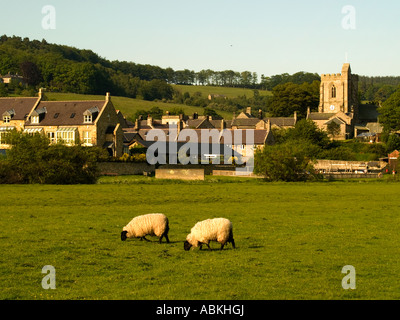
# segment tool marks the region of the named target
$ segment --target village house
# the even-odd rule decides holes
[[[0,123],[0,149],[6,149],[10,147],[5,143],[4,139],[9,130],[14,130],[23,131],[28,117],[33,111],[40,102],[40,98],[27,98],[0,98],[0,112],[1,116]]]
[[[22,84],[20,85],[25,85],[26,82],[24,77],[21,76],[17,74],[12,74],[9,72],[8,74],[4,75],[0,75],[0,82],[4,83],[5,84],[9,84],[13,81],[14,82]]]
[[[268,117],[264,118],[260,109],[258,113],[258,117],[254,117],[251,111],[251,107],[247,107],[245,112],[241,112],[238,116],[234,116],[231,122],[230,127],[233,129],[282,129],[293,128],[297,122],[297,112],[294,113],[293,117]]]
[[[41,133],[48,137],[51,143],[56,143],[62,141],[68,145],[80,144],[84,146],[97,146],[104,147],[109,152],[110,156],[119,157],[123,155],[123,133],[122,128],[124,124],[121,125],[120,120],[121,115],[118,115],[111,101],[109,93],[107,93],[105,100],[71,101],[42,101],[42,92],[40,89],[38,98],[0,98],[0,111],[3,117],[3,122],[0,128],[0,138],[9,130],[15,129],[30,134]],[[10,147],[4,144],[0,144],[0,148],[6,149]]]

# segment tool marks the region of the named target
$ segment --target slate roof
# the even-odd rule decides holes
[[[105,100],[93,100],[89,101],[41,101],[37,109],[41,109],[45,108],[46,111],[42,119],[39,124],[27,123],[27,125],[32,126],[62,126],[85,125],[84,120],[84,113],[89,109],[92,113],[93,117],[92,121],[94,122],[99,113],[100,112],[96,112],[96,106],[99,111],[103,110],[102,109],[105,104]]]
[[[19,98],[0,98],[0,116],[2,116],[5,112],[9,111],[14,110],[14,114],[12,120],[25,120],[27,115],[30,113],[38,100],[38,98],[36,97],[29,97],[23,98],[17,97]]]
[[[225,129],[228,134],[230,134],[231,139],[226,140],[229,145],[242,145],[246,144],[246,138],[247,134],[250,134],[250,130],[242,129]],[[125,137],[125,142],[130,142],[134,139],[142,139],[145,141],[149,142],[147,139],[147,134],[151,129],[141,129],[136,131],[131,128],[127,129],[123,129]],[[255,130],[251,130],[254,134],[253,140],[255,145],[263,145],[266,141],[268,134],[268,130],[264,129],[259,129]],[[200,144],[202,141],[202,136],[203,130],[210,130],[208,129],[189,129],[197,135],[197,140]],[[216,129],[210,129],[218,131],[218,143],[223,144],[225,143],[225,139],[220,130]],[[162,129],[165,133],[165,137],[166,141],[169,141],[170,136],[168,135],[169,131],[168,129]],[[216,143],[210,136],[209,141],[211,143]],[[186,137],[184,143],[189,141],[191,137]],[[207,139],[207,136],[203,136],[203,138]],[[183,136],[180,137],[182,140]]]
[[[308,119],[313,120],[329,120],[331,117],[336,115],[336,113],[325,113],[313,112],[308,115]]]

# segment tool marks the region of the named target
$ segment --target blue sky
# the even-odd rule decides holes
[[[398,36],[400,29],[400,0],[302,0],[282,0],[278,1],[258,0],[150,0],[143,1],[129,0],[106,1],[102,0],[31,0],[9,1],[0,0],[1,15],[0,34],[13,35],[73,46],[82,49],[90,49],[107,59],[125,61],[169,67],[178,70],[186,68],[197,71],[204,69],[221,70],[249,71],[268,76],[286,72],[291,74],[300,71],[323,73],[338,73],[347,56],[354,73],[372,76],[400,75],[400,43]],[[41,12],[44,5],[52,5],[56,13],[56,29],[43,29],[42,22],[46,15]],[[350,21],[356,24],[350,29],[343,28],[343,20],[350,16],[341,10],[347,4],[355,9]]]

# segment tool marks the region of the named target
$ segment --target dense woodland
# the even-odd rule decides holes
[[[40,41],[14,36],[2,35],[0,39],[0,74],[5,75],[9,73],[22,75],[28,85],[23,87],[17,83],[6,84],[0,83],[0,96],[5,96],[9,94],[34,95],[39,87],[45,87],[48,91],[87,94],[103,94],[110,91],[112,95],[143,99],[151,101],[155,100],[172,101],[177,103],[207,108],[204,112],[217,115],[218,110],[233,112],[239,111],[251,105],[256,114],[260,108],[268,116],[291,116],[296,110],[300,118],[305,116],[307,106],[314,110],[318,107],[320,75],[302,71],[291,75],[286,73],[278,75],[267,76],[248,71],[235,71],[231,70],[217,71],[208,69],[197,72],[190,70],[175,70],[152,65],[145,65],[124,61],[110,61],[89,50],[49,43],[44,39]],[[372,77],[360,76],[359,93],[361,101],[370,101],[379,104],[387,100],[396,90],[400,83],[400,77]],[[240,96],[233,98],[217,98],[210,101],[199,92],[191,95],[187,92],[181,92],[173,88],[172,84],[225,86],[230,87],[252,88],[254,93],[252,97]],[[273,95],[268,96],[259,94],[259,90],[271,90]]]

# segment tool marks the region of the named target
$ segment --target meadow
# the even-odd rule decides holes
[[[0,185],[0,285],[0,299],[20,300],[55,299],[123,299],[205,299],[209,300],[320,299],[400,299],[399,233],[400,183],[387,181],[347,181],[304,183],[266,183],[257,179],[207,177],[203,182],[184,182],[156,180],[150,177],[123,176],[119,177],[103,177],[94,185]],[[228,218],[233,222],[236,250],[230,244],[221,252],[217,243],[211,245],[215,250],[198,250],[184,251],[183,243],[192,226],[199,220],[221,216]],[[170,219],[170,243],[159,244],[156,237],[149,237],[151,242],[132,239],[122,242],[120,236],[121,228],[137,215],[152,212],[164,212]],[[343,290],[341,269],[346,265],[353,265],[356,271],[356,290]],[[41,272],[44,265],[53,265],[56,271],[56,289],[43,290],[41,282],[44,276]]]
[[[170,111],[174,109],[183,109],[187,115],[192,115],[196,112],[202,116],[204,112],[204,108],[169,102],[157,101],[149,101],[124,97],[112,96],[111,98],[116,110],[120,110],[126,118],[130,118],[134,116],[137,110],[149,110],[154,107],[158,107],[164,111]],[[183,93],[188,91],[191,96],[196,92],[201,92],[202,96],[206,97],[210,94],[222,94],[229,98],[234,98],[245,95],[248,97],[253,97],[254,93],[252,89],[219,87],[213,86],[203,86],[173,85],[174,89],[181,91]],[[92,95],[69,93],[61,93],[47,92],[45,93],[49,100],[57,101],[84,100],[104,100],[106,95]],[[232,119],[233,113],[219,110],[218,113],[225,119]],[[263,90],[259,90],[260,95],[270,95],[271,92]]]

